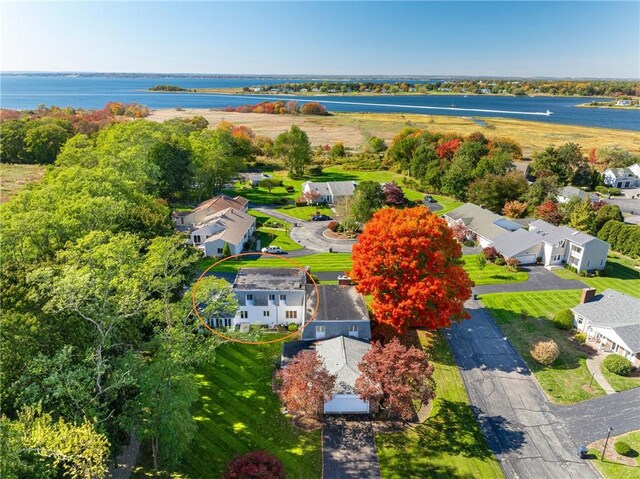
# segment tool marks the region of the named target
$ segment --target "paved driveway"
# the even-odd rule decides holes
[[[570,406],[551,405],[552,409],[557,417],[564,423],[566,429],[575,443],[589,443],[606,437],[608,427],[613,427],[613,435],[618,435],[640,429],[640,389],[637,388],[601,397]]]
[[[489,446],[497,456],[505,473],[508,478],[555,479],[588,479],[600,477],[586,461],[577,458],[576,445],[561,422],[557,418],[524,362],[503,335],[485,309],[477,301],[468,301],[466,307],[472,319],[452,326],[446,333],[456,362],[460,368],[475,414]]]
[[[377,479],[381,478],[372,428],[370,421],[364,418],[352,418],[346,417],[329,417],[323,428],[322,438],[323,442],[323,479]]]
[[[478,294],[501,292],[518,292],[533,291],[556,290],[581,289],[588,286],[582,282],[577,280],[568,280],[561,278],[552,272],[541,266],[536,265],[532,266],[526,266],[521,269],[528,272],[529,276],[527,281],[519,283],[514,283],[490,285],[482,285],[474,287],[473,291]]]

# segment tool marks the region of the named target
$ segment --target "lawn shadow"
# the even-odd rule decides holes
[[[477,409],[463,402],[444,400],[436,400],[434,407],[438,410],[420,426],[415,428],[416,433],[420,436],[418,444],[425,449],[452,455],[459,455],[469,458],[488,459],[492,457],[492,452],[486,445],[484,438],[479,429],[472,426],[476,421]],[[482,427],[490,427],[489,431],[498,438],[497,443],[497,452],[506,452],[519,449],[524,441],[524,433],[511,427],[503,417],[479,417],[478,421]]]
[[[618,279],[640,279],[640,271],[635,270],[623,264],[616,262],[608,261],[605,267],[605,277],[613,278]]]

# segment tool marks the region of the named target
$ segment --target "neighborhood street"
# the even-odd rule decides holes
[[[455,360],[459,367],[478,421],[488,443],[500,462],[507,478],[587,479],[600,477],[587,461],[577,458],[577,446],[563,424],[556,415],[526,365],[479,302],[471,300],[465,303],[471,319],[460,324],[454,324],[446,333]]]

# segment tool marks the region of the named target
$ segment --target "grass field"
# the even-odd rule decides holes
[[[313,145],[332,145],[337,142],[343,142],[348,148],[359,149],[372,134],[382,138],[388,142],[403,128],[410,126],[429,129],[434,132],[468,134],[479,131],[490,138],[499,137],[510,137],[518,142],[527,156],[550,145],[559,146],[568,142],[578,143],[586,153],[592,148],[616,144],[635,154],[640,152],[636,131],[630,131],[556,124],[542,121],[530,121],[502,118],[484,118],[478,117],[391,113],[334,113],[329,116],[306,116],[272,115],[216,111],[205,109],[186,109],[180,112],[173,109],[153,110],[148,119],[156,121],[163,121],[176,117],[184,118],[202,114],[212,126],[224,120],[239,125],[245,125],[253,129],[256,134],[274,137],[295,124],[307,133]],[[473,120],[481,119],[487,126],[481,126]],[[580,99],[576,98],[576,103],[580,103]]]
[[[284,207],[276,209],[277,212],[302,220],[307,221],[311,220],[311,218],[317,214],[329,216],[333,218],[336,215],[330,207],[323,205],[316,205],[314,206],[304,206],[298,207],[292,206]]]
[[[579,303],[581,290],[568,290],[566,291],[547,291],[516,293],[499,293],[482,295],[480,298],[511,343],[527,363],[545,392],[553,401],[563,404],[569,404],[604,395],[604,391],[595,383],[589,388],[591,376],[586,366],[586,353],[576,347],[569,337],[569,332],[557,329],[550,320],[558,311],[572,307]],[[549,367],[539,366],[532,358],[529,352],[530,345],[533,339],[540,336],[545,336],[554,339],[560,348],[561,354],[554,364]]]
[[[498,266],[489,262],[482,271],[478,266],[476,260],[476,255],[463,255],[464,268],[476,285],[482,285],[522,282],[528,280],[528,273],[523,271],[515,272],[510,272],[503,266]]]
[[[640,376],[632,376],[628,377],[622,376],[609,372],[606,368],[602,367],[601,370],[603,374],[611,386],[617,391],[622,391],[635,388],[640,387]]]
[[[612,438],[610,438],[607,448],[607,454],[603,462],[601,461],[602,447],[604,447],[598,443],[599,448],[592,445],[589,452],[596,458],[592,461],[605,479],[636,479],[640,477],[640,431],[636,431],[630,433]],[[622,459],[615,453],[613,448],[616,441],[620,440],[626,442],[631,448],[628,459],[629,465],[616,462],[614,461]]]
[[[636,297],[640,297],[640,271],[634,268],[640,264],[640,262],[617,255],[610,255],[607,260],[604,277],[582,277],[566,269],[561,269],[553,270],[554,273],[563,278],[568,279],[577,279],[596,289],[599,293],[608,288]]]
[[[349,253],[320,253],[316,254],[291,258],[300,267],[310,266],[312,273],[319,272],[345,272],[350,270],[352,265],[351,256]],[[261,257],[257,255],[254,257],[250,257],[229,260],[221,264],[212,270],[214,272],[237,272],[241,267],[260,268],[285,268],[296,267],[289,262],[283,259],[268,257]],[[212,258],[204,258],[199,265],[200,269],[204,269],[219,260]]]
[[[387,170],[367,171],[344,170],[341,166],[333,166],[324,169],[322,175],[308,177],[301,180],[294,180],[288,177],[285,171],[272,172],[273,177],[283,181],[283,186],[272,188],[271,192],[264,188],[258,187],[252,187],[242,183],[236,183],[233,189],[228,189],[224,191],[227,195],[234,196],[239,195],[245,197],[255,204],[276,204],[283,199],[292,202],[302,194],[302,183],[309,181],[321,182],[336,181],[366,181],[387,182],[396,181],[401,187],[402,175]],[[432,195],[445,208],[437,214],[444,213],[461,205],[462,203],[452,198],[439,195]],[[424,193],[408,188],[402,187],[407,199],[414,201],[422,201]],[[310,219],[306,217],[297,216],[283,209],[283,213],[302,219]],[[290,193],[285,190],[288,185],[294,187],[294,191]],[[334,213],[323,213],[332,216]],[[301,210],[306,214],[307,210]]]
[[[260,346],[252,345],[226,344],[216,349],[215,360],[200,369],[196,375],[200,388],[200,398],[195,407],[193,415],[198,425],[196,436],[178,472],[190,479],[219,477],[226,463],[235,455],[255,450],[265,450],[277,456],[284,464],[287,477],[303,479],[319,478],[322,468],[320,431],[307,433],[294,427],[289,419],[281,413],[279,400],[270,387],[273,369],[273,359],[280,355],[281,343]]]
[[[38,165],[28,165],[0,163],[0,203],[4,203],[10,199],[25,185],[31,182],[38,181],[43,175],[45,171],[45,167]]]
[[[423,423],[399,433],[376,434],[379,461],[382,477],[386,479],[421,478],[455,479],[460,478],[503,478],[504,476],[496,459],[487,446],[473,414],[461,376],[453,360],[447,344],[441,335],[419,330],[418,338],[424,350],[431,354],[431,363],[435,368],[436,396],[430,416]]]

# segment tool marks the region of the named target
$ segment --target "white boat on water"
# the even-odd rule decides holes
[[[552,112],[548,110],[547,110],[545,114],[546,116],[550,116],[554,113]]]

